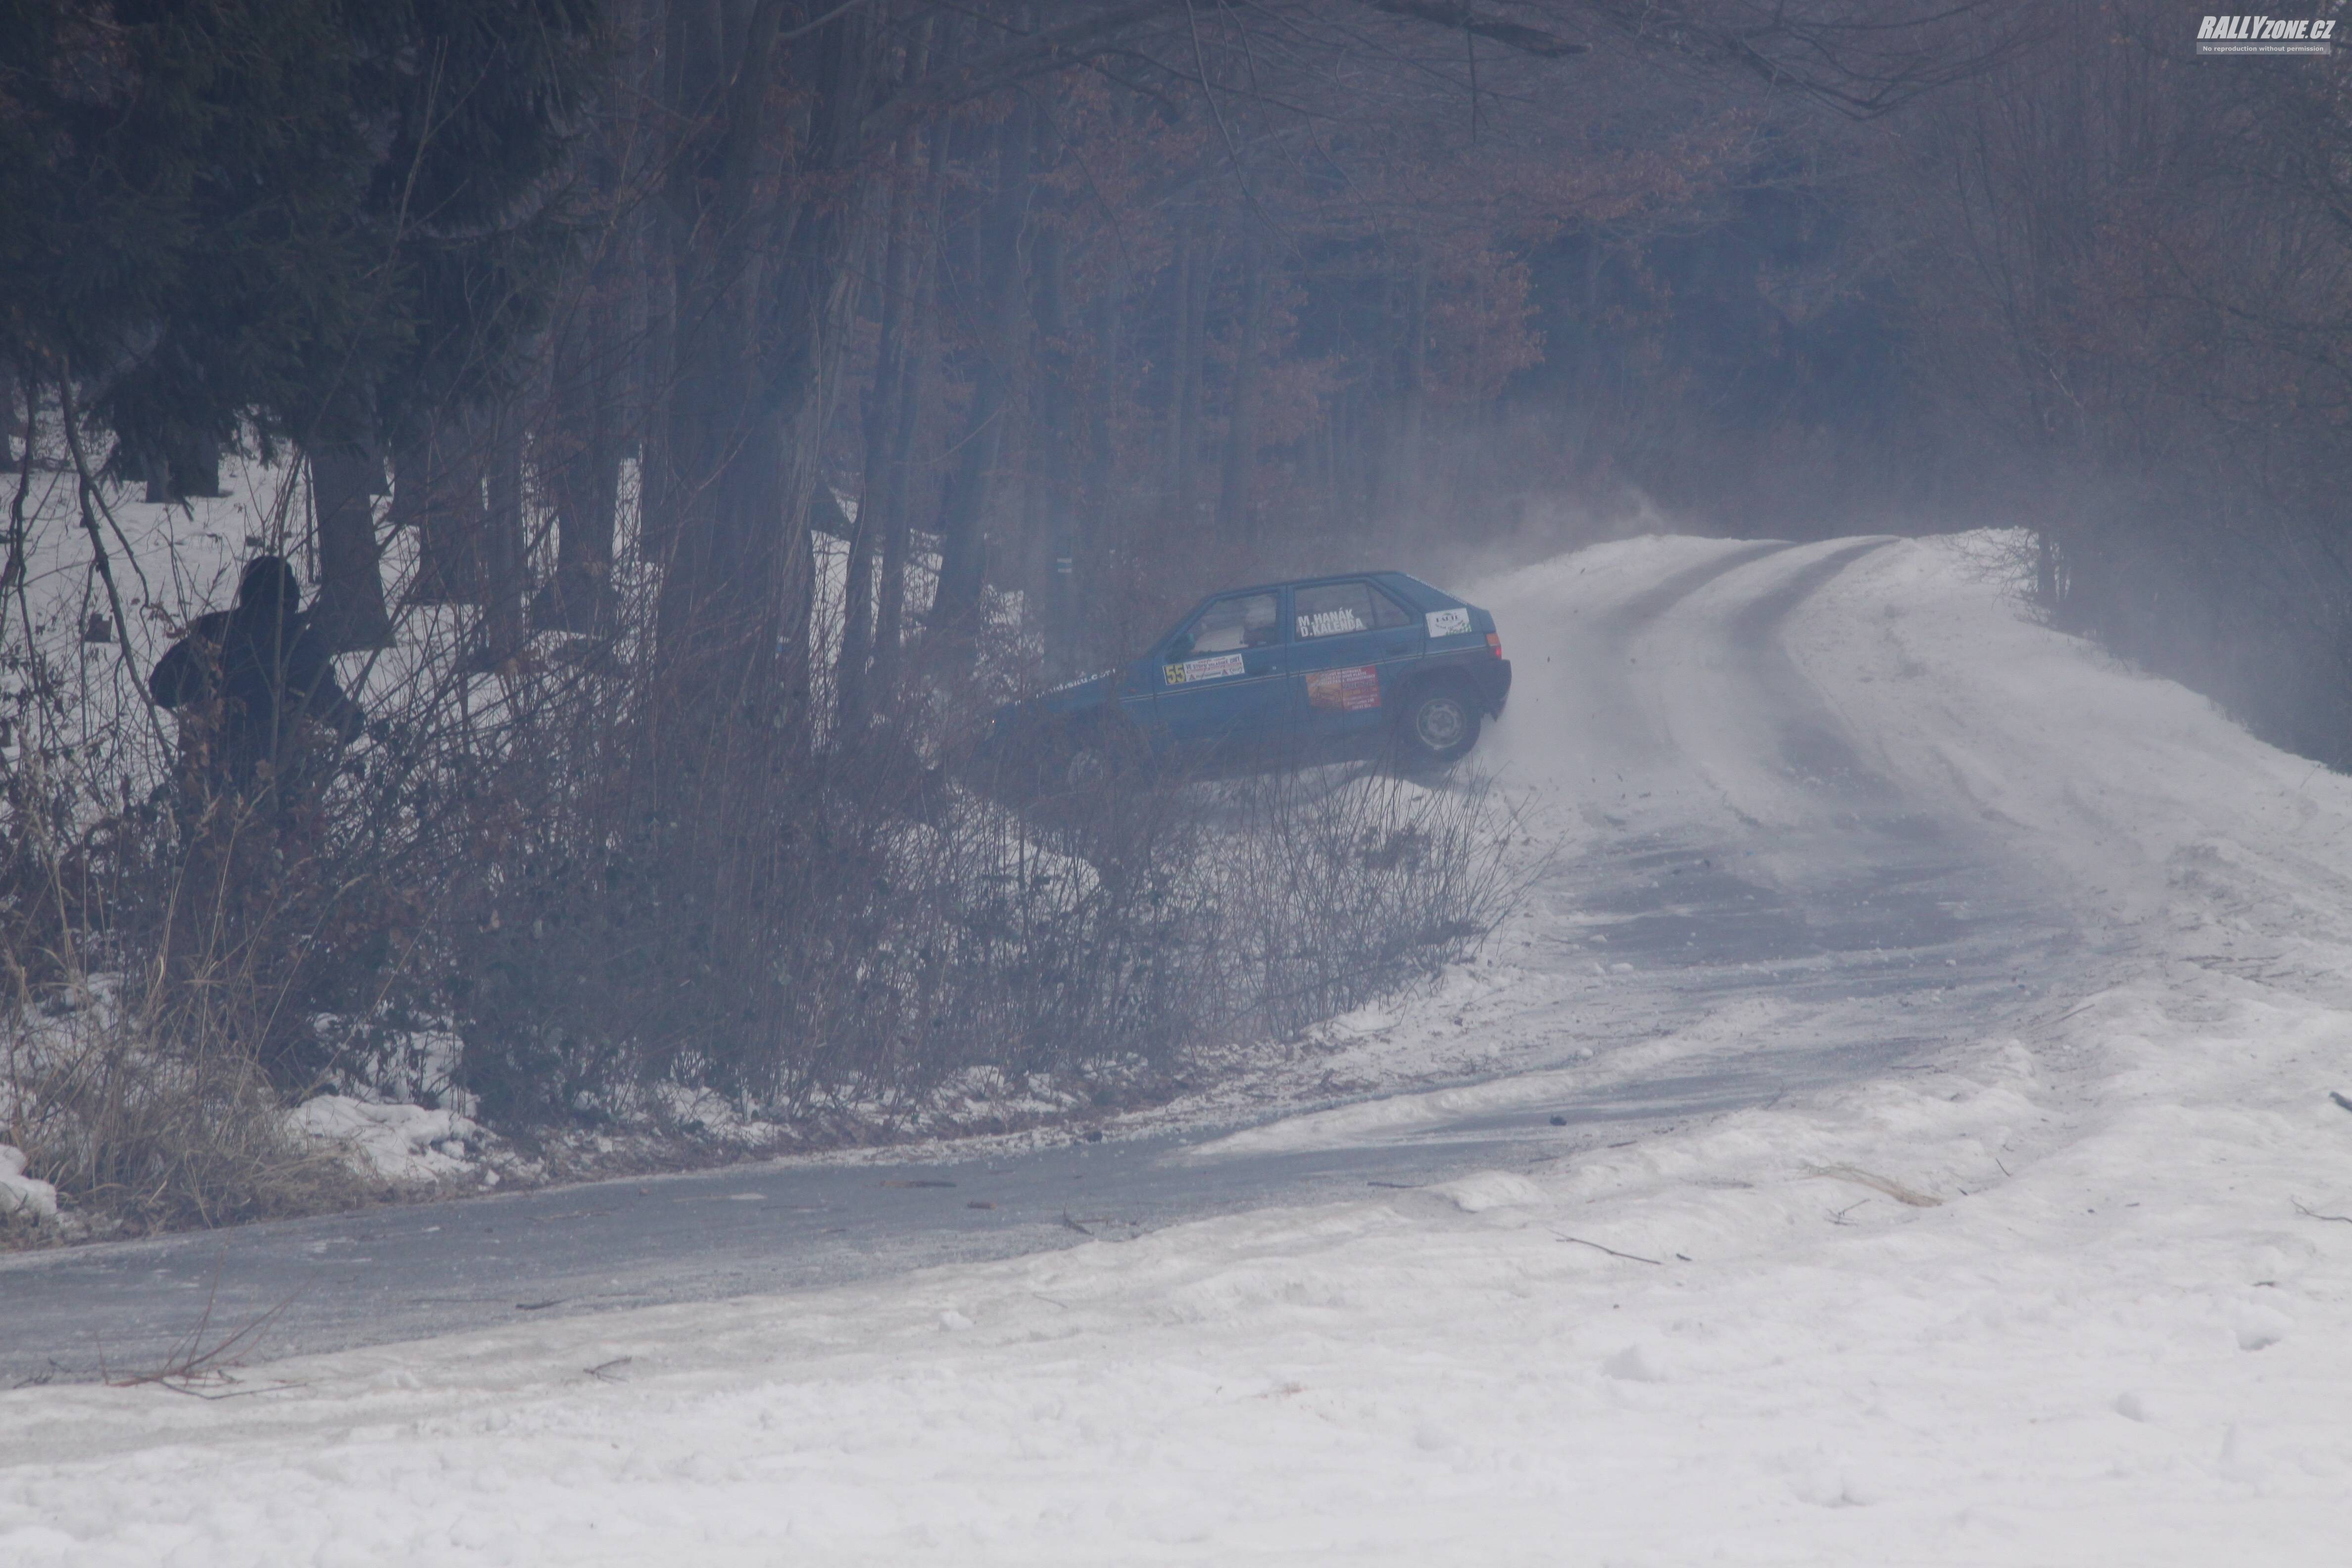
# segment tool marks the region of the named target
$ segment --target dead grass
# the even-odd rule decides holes
[[[1944,1200],[1919,1192],[1894,1180],[1850,1164],[1810,1165],[1805,1168],[1805,1174],[1811,1177],[1837,1180],[1862,1185],[1881,1193],[1907,1206],[1917,1207],[1941,1206]]]
[[[21,996],[0,1055],[0,1095],[8,1106],[5,1137],[27,1155],[28,1173],[54,1184],[85,1233],[122,1235],[217,1226],[361,1205],[376,1193],[345,1161],[289,1128],[282,1101],[251,1052],[234,1040],[178,1030],[167,1010],[125,999],[80,977],[30,1007]]]

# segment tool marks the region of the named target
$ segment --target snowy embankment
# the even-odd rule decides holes
[[[550,1322],[236,1370],[225,1404],[147,1387],[45,1387],[0,1395],[0,1560],[14,1564],[381,1563],[2335,1563],[2352,1450],[2352,1115],[2330,1101],[2352,1037],[2352,783],[2251,741],[2199,699],[2025,622],[1980,562],[1983,540],[1895,544],[1858,560],[1801,606],[1782,644],[1877,769],[1948,827],[1979,826],[2106,934],[2105,979],[2021,1036],[1969,1042],[1926,1067],[1552,1164],[1175,1227],[1132,1241],[819,1292]],[[1541,665],[1556,566],[1472,591],[1511,626],[1523,682]],[[1579,557],[1577,571],[1661,571],[1693,554],[1688,542],[1635,542]]]

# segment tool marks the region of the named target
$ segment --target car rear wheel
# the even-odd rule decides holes
[[[1065,763],[1063,783],[1073,794],[1100,789],[1111,780],[1114,771],[1111,760],[1103,748],[1090,740],[1074,746]]]
[[[1135,736],[1124,728],[1101,724],[1087,726],[1066,736],[1059,757],[1058,777],[1053,781],[1059,794],[1081,795],[1097,793],[1118,783],[1136,772],[1140,760],[1140,747]]]
[[[1481,716],[1465,693],[1451,684],[1420,688],[1410,694],[1399,714],[1397,742],[1402,760],[1409,766],[1441,767],[1457,761],[1473,748],[1479,734]]]

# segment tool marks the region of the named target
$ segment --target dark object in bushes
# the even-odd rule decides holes
[[[274,555],[262,555],[246,566],[233,609],[200,616],[184,637],[164,654],[149,679],[150,691],[160,707],[188,710],[194,723],[217,727],[210,759],[220,781],[240,789],[251,783],[259,763],[281,763],[291,738],[306,720],[313,721],[344,745],[359,736],[365,715],[338,684],[332,664],[333,646],[299,605],[299,584],[289,563]]]

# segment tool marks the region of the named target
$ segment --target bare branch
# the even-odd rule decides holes
[[[1562,1242],[1580,1245],[1624,1260],[1661,1267],[1664,1266],[1663,1260],[1655,1259],[1622,1252],[1585,1238],[1556,1233],[1556,1239]]]
[[[1850,16],[1831,5],[1792,7],[1776,1],[1733,0],[1715,5],[1687,0],[1580,0],[1580,8],[1643,43],[1691,58],[1730,67],[1778,88],[1799,90],[1855,119],[1874,118],[1925,92],[1974,76],[2024,48],[2043,23],[2031,8],[2005,0],[1958,0],[1928,13],[1865,5]],[[1953,49],[1944,33],[1953,23],[1987,16],[2013,19],[1988,47]]]
[[[1128,42],[1132,28],[1160,16],[1173,16],[1182,9],[1181,0],[1127,0],[1055,26],[1045,28],[988,54],[929,76],[879,102],[867,116],[864,131],[871,140],[891,140],[929,112],[982,97],[1037,75],[1078,64]]]
[[[1138,31],[1163,20],[1193,22],[1182,0],[1128,0],[1026,36],[984,56],[928,77],[877,104],[866,119],[866,135],[879,140],[889,140],[927,113],[982,97],[1037,75],[1087,63],[1097,56],[1130,49]],[[1555,59],[1583,53],[1590,47],[1543,30],[1486,15],[1457,0],[1359,0],[1360,4],[1390,16],[1463,31],[1531,55]]]
[[[1470,5],[1453,0],[1359,0],[1362,4],[1384,13],[1463,31],[1540,58],[1558,58],[1587,53],[1591,46],[1530,26],[1477,14]]]

